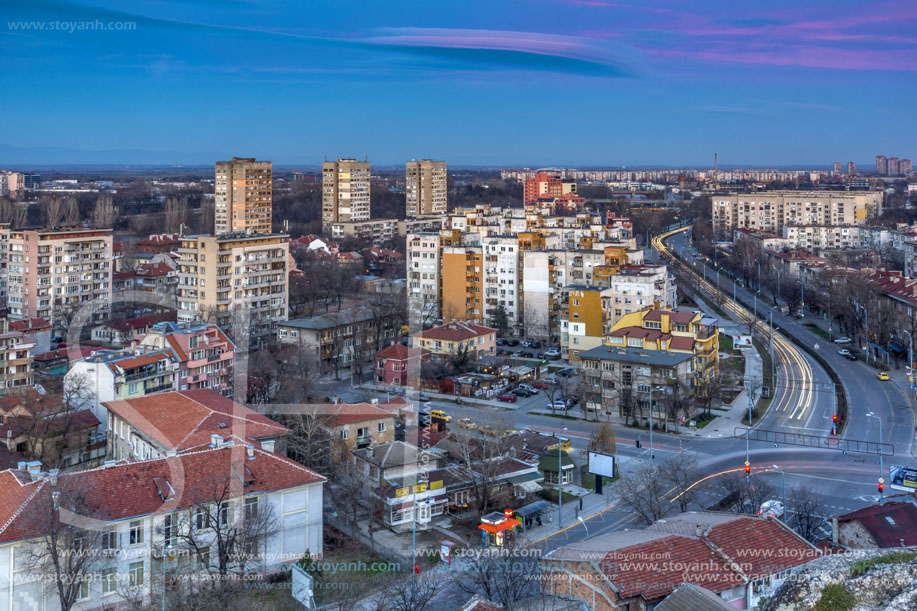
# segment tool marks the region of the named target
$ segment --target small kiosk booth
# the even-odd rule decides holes
[[[522,523],[521,520],[513,516],[513,511],[508,509],[503,512],[493,512],[482,517],[479,528],[482,532],[484,546],[488,547],[492,545],[500,547],[506,545],[515,535],[517,528],[521,528]]]

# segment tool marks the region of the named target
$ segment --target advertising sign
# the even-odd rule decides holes
[[[588,467],[589,473],[606,477],[611,478],[615,476],[615,456],[590,451],[588,454]]]
[[[917,469],[896,465],[890,465],[889,470],[889,486],[893,489],[909,492],[913,492],[917,491]]]
[[[753,346],[752,341],[752,337],[749,335],[733,335],[733,345],[735,349],[741,349],[750,348]]]

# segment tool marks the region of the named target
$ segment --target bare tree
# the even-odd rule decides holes
[[[351,540],[356,542],[356,535],[360,513],[365,509],[367,488],[368,483],[366,477],[357,467],[353,460],[343,455],[334,474],[333,483],[330,487],[332,503],[341,515],[345,516],[351,527]],[[341,448],[342,455],[347,453],[346,448]]]
[[[55,228],[60,227],[64,217],[64,209],[62,200],[55,196],[43,196],[40,201],[45,218],[46,225],[50,228]]]
[[[701,477],[701,471],[694,456],[685,452],[683,452],[663,462],[660,468],[660,474],[665,484],[671,487],[672,501],[677,501],[681,512],[687,512],[690,504],[697,500],[701,488],[695,485]]]
[[[114,222],[115,214],[111,196],[107,194],[102,194],[96,201],[93,208],[91,220],[92,224],[95,228],[111,228]]]
[[[502,609],[511,611],[517,607],[521,601],[541,593],[540,570],[537,557],[531,554],[525,554],[511,543],[501,548],[488,548],[468,564],[466,569],[456,576],[456,583],[461,590],[469,594],[478,594],[490,601],[499,604]]]
[[[198,232],[207,234],[215,231],[215,207],[213,201],[201,201],[200,210]]]
[[[165,230],[169,233],[177,233],[180,229],[182,225],[186,223],[187,217],[188,204],[186,196],[181,198],[171,198],[166,202],[165,209]]]
[[[395,582],[382,590],[375,600],[375,611],[421,611],[432,607],[433,600],[439,590],[440,582],[434,575],[427,575],[406,580],[400,575]]]
[[[616,441],[612,424],[609,420],[601,423],[595,436],[588,447],[592,451],[612,455],[616,454]]]
[[[651,466],[643,466],[634,473],[625,476],[618,482],[618,491],[620,495],[620,503],[638,518],[643,523],[649,525],[666,516],[671,510],[672,504],[665,498],[668,488],[659,470]]]
[[[727,491],[727,499],[731,500],[733,508],[738,512],[756,514],[762,503],[774,496],[774,488],[768,481],[757,474],[753,474],[747,477],[742,473],[737,471],[724,476],[721,482]]]
[[[328,416],[311,411],[295,414],[285,414],[273,417],[292,431],[286,442],[287,453],[290,458],[324,475],[331,475],[332,451],[332,440],[329,433],[330,427]],[[308,410],[308,406],[302,406],[303,410]]]
[[[802,486],[796,486],[791,490],[788,502],[793,509],[793,515],[786,522],[802,537],[811,542],[817,538],[819,528],[825,520],[822,514],[824,508],[818,495],[811,490]],[[784,507],[785,517],[789,512],[789,507]]]
[[[12,209],[11,224],[13,228],[23,228],[27,224],[28,216],[28,206],[25,204],[14,204]]]
[[[78,201],[72,196],[66,198],[63,203],[63,209],[64,225],[70,227],[78,225],[81,219]]]

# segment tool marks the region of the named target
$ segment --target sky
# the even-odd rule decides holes
[[[82,1],[4,0],[0,26],[0,115],[6,119],[0,135],[0,163],[206,163],[233,156],[251,156],[287,165],[316,165],[326,158],[350,156],[392,166],[413,158],[444,159],[452,165],[549,166],[711,166],[715,151],[723,167],[828,166],[834,161],[872,164],[875,154],[913,158],[917,125],[917,3],[913,0],[866,1],[832,0],[701,0],[314,0],[259,2],[244,0],[102,0]]]

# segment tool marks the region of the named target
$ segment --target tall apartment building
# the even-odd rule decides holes
[[[257,161],[253,158],[234,158],[230,161],[221,161],[215,163],[215,186],[214,191],[215,217],[214,233],[219,234],[238,231],[260,233],[270,233],[272,224],[272,164],[268,161]]]
[[[0,223],[0,308],[5,307],[7,302],[7,279],[9,252],[10,223]]]
[[[409,321],[412,329],[421,328],[425,322],[431,322],[439,316],[440,294],[440,261],[442,240],[440,233],[428,232],[409,234],[406,241],[406,264],[409,313]]]
[[[856,174],[856,166],[854,162],[850,160],[847,164],[847,175],[850,176],[855,176]]]
[[[195,321],[212,322],[227,330],[232,329],[242,316],[248,316],[252,334],[257,337],[270,332],[277,321],[287,320],[288,300],[288,265],[289,249],[288,236],[284,234],[257,234],[230,233],[216,236],[183,236],[180,250],[178,297],[179,302],[178,323]]]
[[[545,198],[552,199],[559,198],[563,195],[576,192],[576,183],[572,181],[563,180],[558,173],[548,172],[537,172],[534,176],[527,179],[524,185],[524,205],[529,206],[533,205],[540,199]]]
[[[516,236],[488,236],[481,241],[484,257],[484,296],[485,300],[483,322],[487,324],[492,324],[497,311],[501,306],[506,313],[509,325],[511,329],[521,322],[522,295],[521,286],[521,251]]]
[[[323,231],[330,232],[332,224],[366,220],[370,219],[370,162],[358,162],[353,159],[340,159],[336,161],[324,162],[322,168],[322,223]]]
[[[21,332],[10,330],[8,320],[0,317],[0,394],[21,390],[32,386],[32,366],[33,358],[30,351],[36,345],[30,338]]]
[[[907,176],[911,175],[912,169],[912,161],[909,159],[899,159],[899,165],[898,169],[900,175]]]
[[[898,176],[900,172],[899,171],[899,159],[896,157],[889,157],[887,161],[887,168],[886,175],[891,176]]]
[[[712,198],[712,210],[713,228],[718,237],[731,236],[736,229],[745,229],[780,234],[784,225],[864,225],[869,218],[873,218],[881,213],[882,193],[877,191],[850,192],[802,191],[773,191],[752,193],[714,194]]]
[[[406,162],[406,217],[410,218],[427,215],[445,214],[447,210],[447,181],[446,162],[423,159]]]
[[[43,318],[56,328],[60,328],[64,318],[77,308],[90,307],[91,313],[86,322],[97,322],[107,319],[110,311],[112,292],[112,229],[72,229],[15,230],[10,232],[7,277],[7,305],[11,319]]]
[[[881,155],[877,155],[875,159],[876,159],[876,174],[881,175],[887,175],[888,171],[888,157]]]
[[[0,196],[6,195],[15,196],[21,194],[24,189],[24,176],[20,173],[0,170]]]
[[[841,163],[839,162],[834,162],[833,165],[833,173],[836,177],[837,176],[841,174]]]

